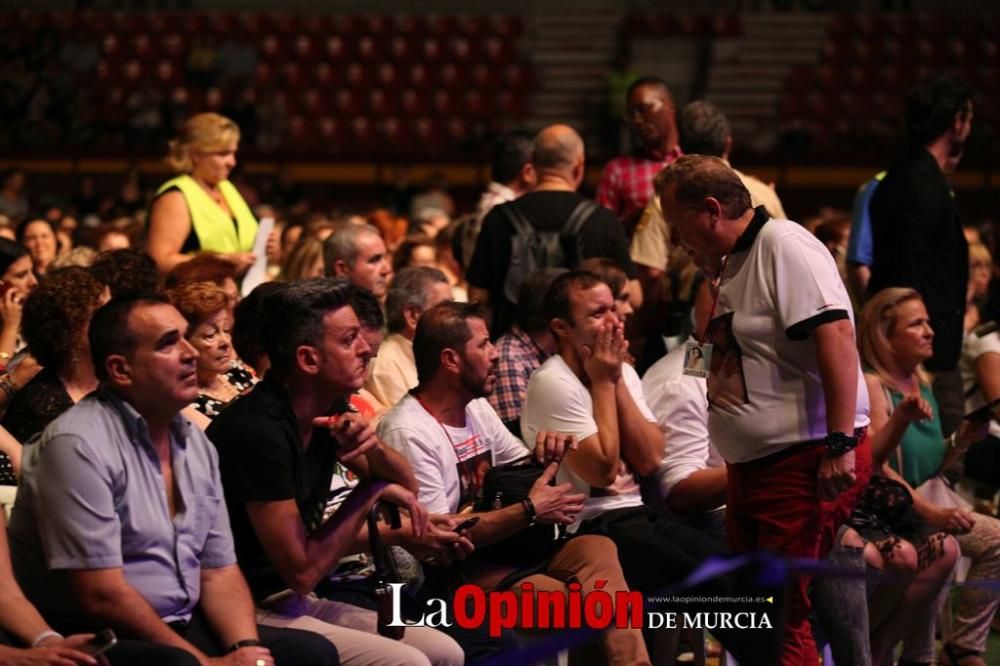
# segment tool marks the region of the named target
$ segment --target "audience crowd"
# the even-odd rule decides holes
[[[242,128],[221,114],[201,113],[180,122],[167,159],[174,173],[146,202],[134,178],[117,201],[97,207],[87,180],[68,207],[37,207],[20,170],[7,173],[0,195],[0,484],[18,489],[0,537],[0,663],[97,664],[92,635],[111,627],[118,641],[98,658],[113,664],[463,664],[519,648],[529,637],[451,625],[387,627],[388,583],[405,583],[393,611],[417,619],[428,600],[451,600],[463,582],[495,590],[638,592],[647,599],[687,578],[711,557],[757,551],[824,562],[859,573],[832,579],[794,570],[779,584],[743,569],[700,581],[685,594],[716,597],[773,594],[772,631],[713,630],[713,636],[740,664],[816,664],[820,635],[840,664],[890,664],[900,642],[903,663],[982,664],[1000,597],[989,587],[961,587],[937,656],[935,633],[958,563],[966,582],[1000,580],[1000,526],[992,500],[1000,487],[1000,283],[994,277],[992,230],[963,227],[948,175],[957,168],[973,121],[974,92],[957,78],[942,76],[917,85],[906,98],[906,150],[860,188],[854,210],[789,221],[775,188],[729,166],[733,138],[726,117],[707,100],[678,109],[663,80],[639,77],[625,92],[625,115],[637,149],[607,163],[594,201],[580,194],[587,149],[576,130],[561,124],[497,139],[489,184],[473,211],[459,211],[442,183],[413,196],[406,217],[384,209],[346,216],[310,212],[291,181],[271,202],[231,181]],[[617,626],[571,652],[582,663],[653,664],[665,656],[657,632]],[[516,498],[497,489],[502,472],[534,470]],[[265,217],[275,222],[266,243],[256,238]],[[691,602],[684,611],[717,611],[712,604]]]

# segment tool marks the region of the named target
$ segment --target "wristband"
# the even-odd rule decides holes
[[[46,630],[37,635],[31,642],[31,647],[34,648],[40,647],[42,643],[50,638],[64,639],[63,635],[53,630]]]
[[[246,639],[240,640],[234,643],[227,649],[226,653],[228,654],[245,647],[256,647],[261,645],[261,643],[258,639],[254,639]]]
[[[964,446],[959,446],[957,439],[957,432],[953,432],[947,439],[946,441],[949,446],[959,452],[963,453],[968,451],[971,446],[971,443]]]
[[[530,499],[526,497],[521,502],[522,506],[529,521],[529,527],[535,525],[536,510],[533,503]]]
[[[832,431],[826,437],[823,441],[827,449],[827,458],[836,458],[856,448],[860,439],[854,435],[848,435],[842,432]]]

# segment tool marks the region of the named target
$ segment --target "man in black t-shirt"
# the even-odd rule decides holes
[[[493,311],[491,334],[494,339],[507,331],[512,324],[515,305],[505,295],[504,288],[511,259],[514,228],[503,209],[513,206],[537,230],[554,232],[560,230],[584,198],[576,192],[584,176],[584,144],[578,133],[568,125],[552,125],[539,132],[534,141],[532,160],[538,179],[536,188],[515,201],[497,206],[485,217],[467,276],[471,298],[489,303]],[[628,242],[623,226],[614,214],[605,208],[599,207],[581,224],[579,243],[567,243],[565,268],[574,268],[582,260],[593,257],[608,258],[623,266],[631,279],[635,276],[628,250]]]
[[[259,610],[258,622],[272,626],[295,626],[321,633],[336,644],[343,664],[413,663],[462,664],[464,652],[451,638],[429,627],[409,627],[402,642],[377,636],[375,611],[317,598],[313,591],[345,555],[362,551],[368,543],[364,529],[368,512],[379,499],[396,504],[409,513],[401,530],[386,530],[386,542],[413,546],[417,552],[447,558],[472,545],[453,532],[450,519],[428,516],[415,497],[417,482],[404,458],[379,442],[367,422],[346,406],[348,398],[361,387],[372,353],[351,304],[352,288],[348,281],[318,278],[289,284],[266,296],[261,306],[260,334],[272,366],[261,382],[248,394],[234,401],[212,424],[207,434],[219,449],[221,474],[239,561]],[[323,517],[337,461],[360,479],[329,519]]]

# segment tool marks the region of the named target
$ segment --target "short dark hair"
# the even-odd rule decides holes
[[[544,315],[543,302],[545,294],[554,280],[568,270],[565,268],[551,267],[537,270],[527,275],[518,290],[518,305],[514,315],[515,323],[526,332],[532,333],[546,330],[548,326],[548,321]]]
[[[533,145],[533,136],[527,132],[516,131],[503,134],[497,139],[493,149],[491,168],[491,176],[493,181],[503,184],[513,183],[518,177],[523,166],[531,161]]]
[[[362,327],[369,330],[379,330],[385,325],[385,318],[377,297],[368,289],[351,284],[349,296],[350,303]]]
[[[19,259],[28,255],[26,248],[18,243],[5,238],[0,237],[0,275],[6,272],[13,263]]]
[[[346,279],[312,278],[285,284],[268,294],[261,303],[260,326],[263,347],[269,357],[272,369],[281,374],[287,375],[294,368],[296,350],[303,345],[317,345],[323,335],[323,318],[327,313],[349,305],[349,283]]]
[[[146,293],[155,291],[158,279],[156,264],[148,254],[136,248],[129,248],[100,252],[90,267],[91,274],[100,282],[109,288],[112,298],[139,293]]]
[[[654,76],[642,76],[637,79],[627,88],[626,95],[626,99],[632,95],[634,91],[641,87],[659,87],[665,92],[668,98],[672,97],[669,86],[663,78]]]
[[[112,355],[128,355],[134,351],[138,342],[134,332],[128,328],[128,320],[132,312],[138,307],[161,304],[169,305],[169,301],[164,295],[155,293],[136,293],[114,298],[100,308],[93,314],[88,331],[88,337],[93,365],[97,379],[105,382],[108,378],[105,365],[108,357]]]
[[[688,104],[682,109],[678,122],[679,145],[685,154],[698,154],[722,157],[725,151],[726,140],[731,134],[730,125],[725,115],[712,103],[698,99]]]
[[[624,269],[618,264],[612,260],[602,257],[593,257],[584,261],[579,265],[579,269],[592,272],[608,285],[616,299],[625,287],[628,281],[628,276]]]
[[[473,336],[467,322],[471,318],[485,319],[485,312],[478,302],[464,303],[451,301],[439,304],[423,313],[418,323],[413,343],[413,349],[418,379],[420,383],[429,382],[440,368],[440,356],[444,349],[454,349],[460,351]]]
[[[660,171],[654,180],[656,196],[662,196],[671,185],[675,186],[674,198],[679,205],[698,207],[702,206],[706,198],[711,196],[718,200],[726,216],[735,219],[752,207],[750,195],[740,178],[724,161],[717,157],[702,155],[684,155]]]
[[[403,268],[393,279],[387,293],[385,305],[388,332],[402,332],[406,326],[404,311],[407,306],[425,307],[427,289],[434,283],[448,283],[447,277],[441,270],[431,267],[424,266]]]
[[[231,332],[232,345],[240,359],[251,366],[256,367],[261,359],[266,355],[263,345],[260,327],[260,319],[261,305],[265,297],[280,288],[283,284],[276,282],[264,282],[256,287],[236,305],[234,312],[234,319]]]
[[[973,90],[965,80],[955,75],[946,74],[921,83],[912,88],[907,94],[906,107],[907,136],[914,146],[923,146],[943,135],[951,126],[954,121],[956,114],[969,111],[973,96]]]
[[[549,323],[558,318],[571,323],[569,294],[572,289],[588,290],[602,284],[606,284],[599,276],[589,271],[581,270],[574,270],[561,275],[554,280],[546,292],[543,301],[543,308],[545,316]]]

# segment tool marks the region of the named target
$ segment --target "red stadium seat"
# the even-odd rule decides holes
[[[397,34],[392,37],[389,43],[389,56],[394,62],[402,64],[409,62],[412,57],[412,50],[409,39],[404,35]]]
[[[307,88],[302,92],[301,99],[301,104],[300,108],[303,113],[311,117],[316,117],[327,114],[331,111],[328,94],[316,88]]]
[[[420,90],[412,88],[406,88],[401,92],[400,99],[400,105],[401,113],[407,117],[412,118],[426,114],[428,111],[428,106],[427,101]]]
[[[333,66],[327,62],[319,62],[316,66],[313,72],[313,82],[319,89],[327,92],[339,84]]]
[[[356,46],[356,57],[363,62],[372,63],[382,60],[384,50],[381,42],[368,33],[359,37]]]
[[[323,56],[326,61],[333,63],[343,63],[354,55],[349,52],[348,45],[344,38],[339,35],[331,35],[326,38],[324,44]]]
[[[180,62],[186,54],[187,48],[187,42],[180,33],[172,32],[163,35],[160,39],[160,50],[164,57],[170,58],[176,62]]]
[[[172,88],[180,84],[182,80],[180,73],[174,65],[172,61],[167,59],[161,59],[156,63],[154,76],[154,80],[158,88],[165,90]]]
[[[383,62],[377,66],[376,73],[376,80],[378,85],[384,88],[394,87],[397,83],[398,79],[396,68],[391,62]]]

